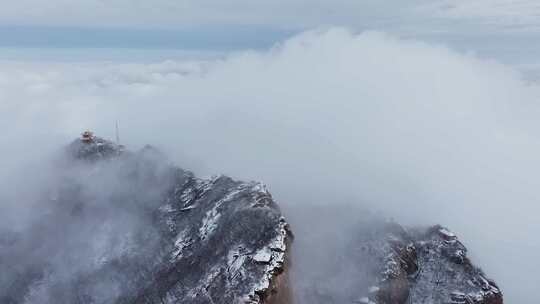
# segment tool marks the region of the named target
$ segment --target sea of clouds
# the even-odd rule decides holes
[[[0,127],[2,131],[0,155],[0,186],[6,206],[25,203],[12,200],[24,189],[10,187],[18,174],[74,138],[84,129],[91,129],[101,136],[113,138],[115,121],[119,121],[122,142],[132,149],[148,143],[160,147],[177,163],[202,175],[225,173],[241,179],[264,180],[294,225],[311,225],[302,215],[302,210],[318,205],[355,209],[354,205],[377,210],[405,224],[420,225],[440,223],[455,231],[469,248],[472,259],[500,284],[508,301],[519,303],[534,303],[540,268],[537,253],[540,249],[539,194],[540,144],[538,130],[540,87],[525,81],[520,73],[511,67],[422,42],[398,39],[380,32],[354,33],[340,27],[306,32],[264,51],[237,52],[217,60],[153,63],[0,61]],[[4,212],[10,220],[3,223],[16,225],[18,216]]]

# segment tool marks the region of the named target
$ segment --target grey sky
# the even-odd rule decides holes
[[[374,19],[384,22],[393,18],[407,16],[424,0],[402,1],[382,1],[366,0],[362,1],[342,0],[329,1],[323,0],[286,0],[262,1],[232,0],[227,1],[207,0],[185,0],[181,1],[165,0],[146,1],[130,0],[83,0],[79,1],[61,0],[44,1],[36,0],[22,0],[4,3],[0,15],[0,23],[4,25],[39,25],[108,27],[112,26],[127,27],[144,27],[171,28],[207,25],[262,25],[281,28],[302,28],[330,24],[360,25]]]
[[[152,1],[130,0],[49,0],[22,0],[3,3],[0,13],[0,59],[70,58],[85,57],[105,60],[120,58],[102,51],[81,52],[72,50],[83,48],[168,49],[219,51],[250,49],[263,49],[305,30],[319,27],[342,26],[355,30],[380,30],[402,37],[407,37],[446,45],[464,52],[475,52],[481,56],[517,66],[530,74],[536,75],[540,63],[531,54],[539,53],[540,49],[536,39],[540,22],[540,4],[532,0],[412,0],[408,1],[396,0],[287,0],[262,1],[234,0],[225,1],[209,0],[158,0]],[[136,54],[132,53],[119,57],[137,59],[145,56],[149,60],[176,59],[184,57],[177,54]],[[40,52],[20,51],[29,48],[42,48],[61,50]]]
[[[220,49],[267,48],[274,43],[301,31],[315,27],[334,26],[345,26],[356,29],[380,29],[392,27],[406,28],[407,20],[414,20],[416,5],[425,0],[415,0],[406,4],[401,1],[382,3],[374,0],[358,1],[345,0],[329,1],[292,0],[260,1],[233,0],[229,1],[201,0],[174,1],[168,0],[145,1],[125,0],[114,0],[110,1],[94,0],[71,1],[63,0],[42,1],[34,0],[23,0],[5,3],[0,12],[0,47],[51,47],[55,48],[76,47],[94,47],[209,49]]]
[[[264,0],[260,1],[238,0],[219,1],[215,0],[156,0],[152,1],[132,0],[82,0],[78,1],[64,0],[20,0],[3,3],[0,13],[0,26],[42,26],[108,28],[112,27],[127,28],[153,28],[186,29],[203,27],[253,25],[277,29],[302,29],[330,25],[337,25],[355,28],[381,28],[420,29],[427,25],[433,30],[441,31],[459,27],[465,22],[479,26],[526,30],[537,28],[539,23],[537,16],[540,11],[540,5],[535,0],[412,0],[408,1],[352,0]]]

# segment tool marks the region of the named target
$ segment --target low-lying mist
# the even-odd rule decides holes
[[[16,173],[18,180],[2,181],[2,222],[0,229],[0,302],[34,304],[132,303],[135,296],[155,278],[155,270],[168,256],[171,245],[166,241],[163,226],[157,225],[155,210],[159,207],[167,190],[173,183],[173,172],[162,156],[150,149],[144,149],[134,154],[108,161],[93,163],[73,158],[74,153],[58,149],[57,153]]]
[[[6,201],[25,204],[24,198],[31,190],[12,187],[15,182],[50,152],[65,144],[87,127],[103,137],[113,138],[115,121],[119,119],[122,142],[133,149],[147,143],[160,147],[179,165],[203,175],[225,173],[240,179],[257,179],[266,183],[290,220],[293,228],[303,232],[313,224],[337,235],[352,233],[336,212],[314,218],[311,211],[345,208],[352,214],[369,209],[408,225],[442,224],[455,231],[469,248],[472,259],[500,284],[507,300],[518,303],[534,303],[540,268],[536,253],[540,250],[539,193],[540,145],[538,133],[540,87],[522,80],[521,75],[510,67],[421,42],[401,40],[377,32],[353,33],[343,29],[329,29],[305,33],[263,52],[249,51],[232,54],[223,59],[207,62],[166,62],[154,64],[86,63],[0,63],[0,125],[2,133],[0,188]],[[27,216],[3,212],[1,222],[16,225]],[[298,241],[306,246],[300,252],[332,250],[331,246]]]

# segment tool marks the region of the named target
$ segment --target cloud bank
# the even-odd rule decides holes
[[[244,52],[230,55],[226,59],[203,62],[167,62],[152,64],[80,63],[30,63],[2,62],[0,73],[0,126],[4,132],[2,149],[0,181],[7,185],[21,167],[66,143],[84,129],[91,128],[99,135],[113,137],[115,120],[120,120],[122,141],[133,148],[149,142],[161,147],[179,164],[203,174],[226,173],[239,178],[261,180],[268,184],[275,197],[292,217],[293,225],[307,225],[300,212],[315,205],[335,206],[357,212],[357,207],[376,209],[407,224],[444,224],[455,230],[469,247],[473,258],[500,284],[509,302],[533,303],[540,264],[536,256],[540,246],[537,234],[540,230],[536,215],[539,210],[538,180],[540,143],[537,135],[540,87],[524,83],[519,73],[503,65],[456,53],[444,48],[413,41],[399,40],[378,32],[352,33],[343,29],[329,29],[304,33],[265,52]]]

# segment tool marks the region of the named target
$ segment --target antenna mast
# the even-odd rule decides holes
[[[118,119],[116,122],[116,142],[119,146],[120,144],[120,139],[119,132]]]

